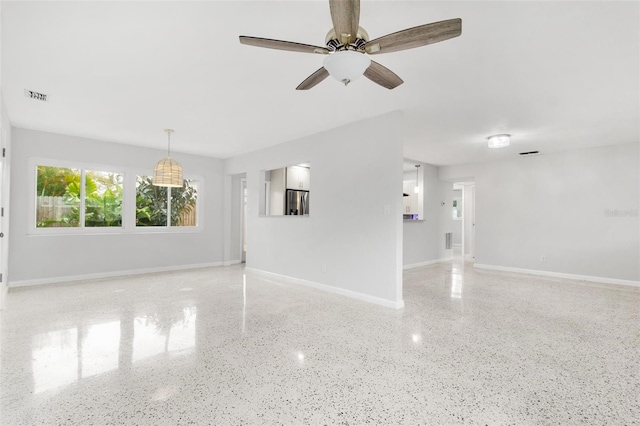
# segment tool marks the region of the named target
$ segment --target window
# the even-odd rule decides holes
[[[35,170],[32,191],[36,193],[30,208],[33,215],[29,222],[35,225],[35,234],[66,233],[98,233],[131,232],[165,231],[172,228],[188,231],[199,229],[198,205],[198,180],[185,179],[183,187],[173,188],[154,186],[150,176],[133,172],[127,177],[122,169],[106,165],[85,164],[77,166],[63,161],[40,159],[34,159],[29,163]]]
[[[184,186],[180,188],[172,188],[153,186],[151,176],[137,176],[136,183],[136,226],[169,226],[176,227],[197,225],[196,209],[197,197],[197,182],[189,180],[184,180]],[[166,201],[170,199],[170,204]]]
[[[85,218],[84,222],[86,227],[122,227],[123,176],[121,174],[98,171],[86,171],[84,180],[85,184]]]
[[[39,165],[37,169],[36,202],[36,228],[63,227],[122,227],[123,175],[118,173]]]

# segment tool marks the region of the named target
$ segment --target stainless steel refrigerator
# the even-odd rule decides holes
[[[286,194],[286,204],[285,215],[309,215],[309,191],[299,190],[295,190],[287,189]]]

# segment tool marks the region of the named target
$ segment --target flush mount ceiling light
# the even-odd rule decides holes
[[[179,163],[170,157],[170,136],[173,131],[172,129],[164,129],[168,136],[168,153],[167,157],[159,161],[155,167],[152,182],[154,186],[169,187],[183,187],[183,174],[182,169]]]
[[[324,67],[332,77],[346,85],[363,75],[371,63],[370,59],[362,53],[360,53],[350,50],[342,50],[329,55],[324,59],[323,64]]]
[[[500,134],[498,135],[490,136],[488,139],[488,147],[491,148],[500,148],[504,147],[509,146],[510,142],[510,135],[508,134]]]

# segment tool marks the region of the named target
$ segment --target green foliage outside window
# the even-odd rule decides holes
[[[78,169],[44,166],[37,166],[37,178],[36,227],[122,227],[123,179],[122,174],[85,170],[84,191],[84,224],[80,224],[82,170]],[[182,188],[171,188],[170,193],[167,188],[152,185],[150,177],[138,176],[136,187],[136,226],[167,226],[167,201],[169,193],[171,198],[171,226],[196,226],[196,216],[197,189],[192,181],[185,180]]]
[[[168,188],[153,186],[151,177],[143,176],[138,176],[137,180],[136,197],[136,226],[167,226],[167,206]],[[171,226],[194,226],[196,223],[186,223],[190,218],[194,217],[197,198],[197,192],[192,182],[188,180],[184,180],[184,185],[180,188],[170,188],[171,206]]]
[[[80,227],[81,191],[81,171],[77,169],[62,168],[49,166],[38,166],[37,185],[38,202],[37,227]],[[122,180],[122,174],[94,171],[85,171],[85,227],[117,227],[122,226],[122,201],[123,197]]]

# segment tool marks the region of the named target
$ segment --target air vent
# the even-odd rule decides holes
[[[24,92],[26,97],[36,100],[46,102],[47,100],[48,95],[34,91],[29,90],[25,89]]]
[[[519,153],[519,155],[524,156],[534,155],[539,154],[539,151],[531,151],[527,152],[523,152]]]

